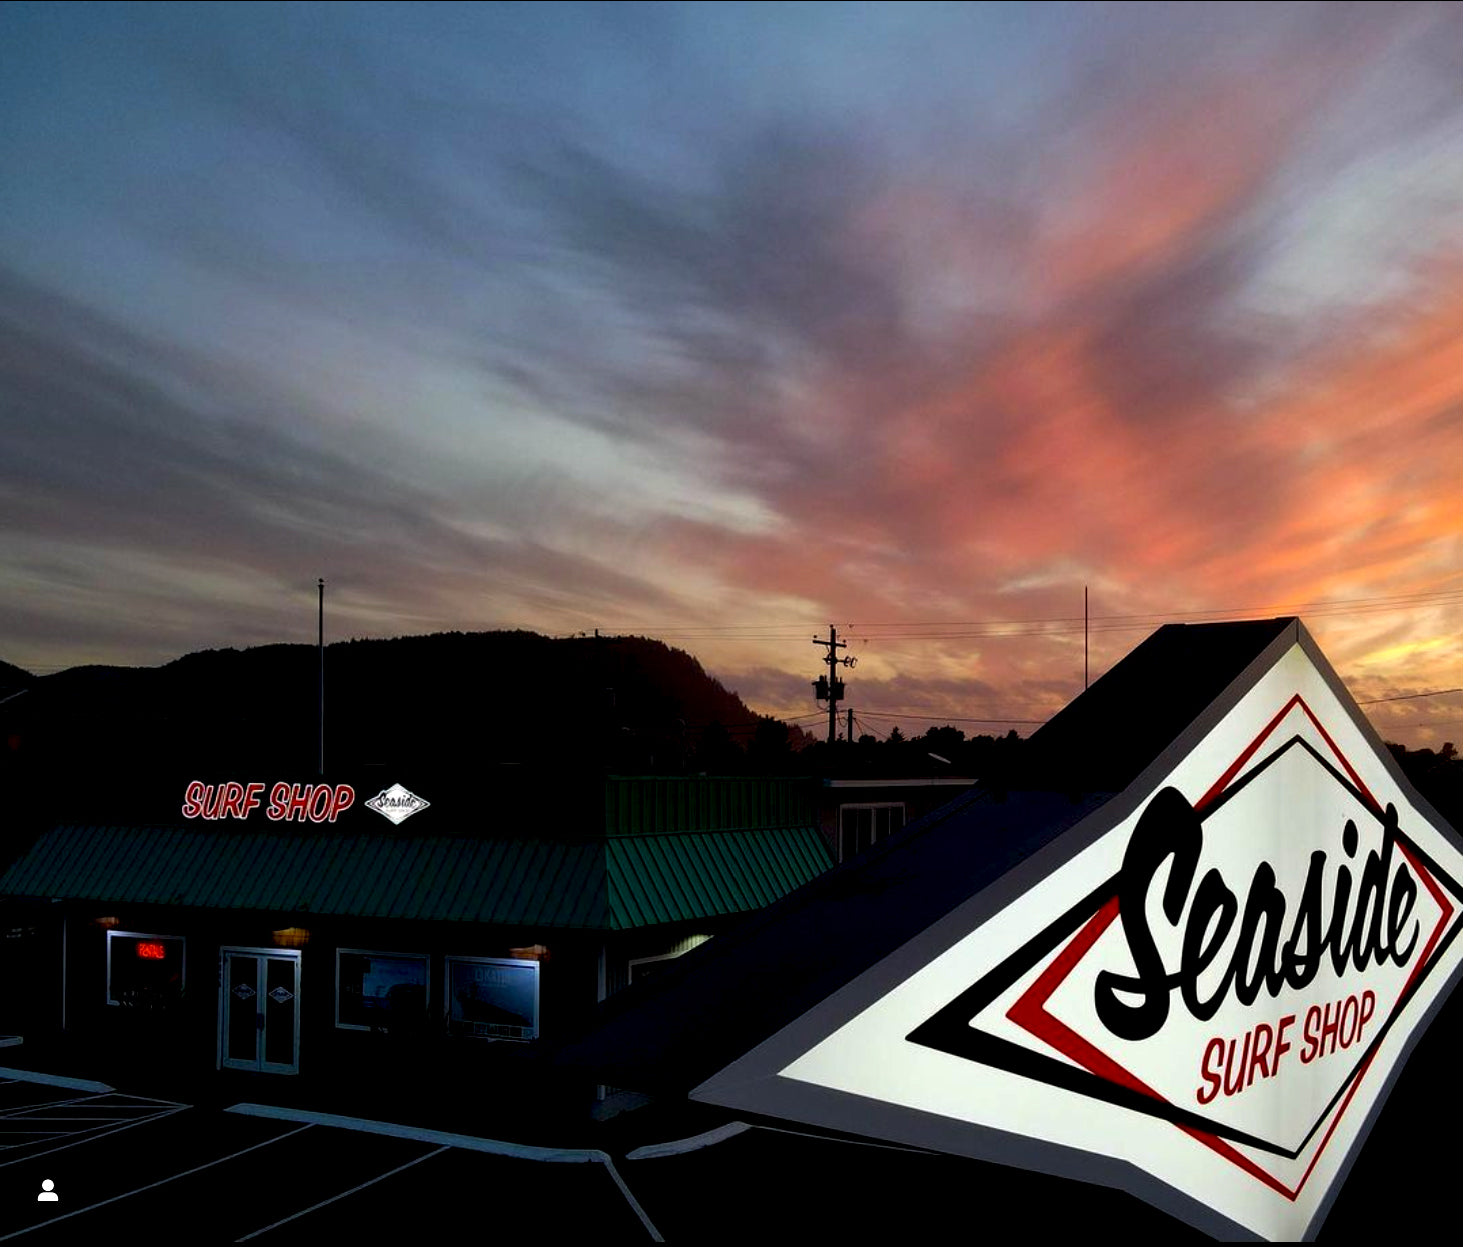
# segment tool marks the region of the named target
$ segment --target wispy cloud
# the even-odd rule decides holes
[[[792,11],[625,6],[537,9],[298,6],[187,23],[188,8],[6,18],[38,69],[7,87],[13,111],[50,99],[48,130],[12,137],[0,154],[26,178],[0,231],[0,314],[13,345],[0,370],[7,449],[0,509],[14,539],[0,581],[23,592],[0,625],[7,658],[45,662],[262,637],[290,625],[284,587],[339,581],[345,626],[372,633],[508,621],[543,627],[1069,617],[1086,583],[1105,613],[1170,612],[1459,588],[1459,13],[1446,6],[1067,6]],[[867,649],[860,696],[940,708],[1052,709],[1074,690],[1081,657],[1065,633]],[[1458,684],[1458,610],[1319,617],[1324,643],[1363,680]],[[778,708],[806,682],[807,649],[704,632],[698,654],[757,703]],[[83,37],[88,23],[130,27],[121,59]],[[1097,670],[1139,636],[1102,633]],[[125,600],[100,630],[66,622]],[[114,118],[140,140],[107,145]],[[147,570],[131,588],[114,571],[123,563]],[[111,113],[88,123],[103,84]],[[58,158],[82,171],[62,190]]]

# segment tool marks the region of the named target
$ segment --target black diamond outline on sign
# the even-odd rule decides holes
[[[242,982],[235,985],[232,990],[233,994],[240,999],[246,1001],[255,995],[255,989],[248,984]]]
[[[1293,1160],[1300,1155],[1363,1071],[1399,1016],[1461,933],[1460,909],[1440,920],[1451,924],[1447,934],[1438,940],[1426,963],[1420,965],[1381,1026],[1295,1151],[1111,1081],[1082,1068],[1036,1052],[971,1026],[969,1022],[1046,956],[1072,937],[1117,895],[1118,875],[1113,875],[1001,963],[906,1036],[908,1041],[1172,1123],[1180,1128],[1225,1139]],[[1293,748],[1302,748],[1374,818],[1383,821],[1373,802],[1302,737],[1295,734],[1198,813],[1202,822]],[[1458,902],[1464,903],[1460,885],[1408,836],[1399,829],[1396,840]]]

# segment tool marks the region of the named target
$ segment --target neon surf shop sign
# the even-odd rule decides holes
[[[263,805],[265,817],[272,821],[333,822],[355,803],[355,790],[348,784],[304,784],[281,781],[269,786],[261,782],[240,783],[232,781],[216,784],[192,781],[187,786],[182,807],[183,817],[203,820],[246,819]]]

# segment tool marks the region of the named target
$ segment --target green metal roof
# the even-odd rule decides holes
[[[616,930],[747,911],[764,907],[819,875],[832,864],[826,842],[813,828],[761,829],[613,837],[606,844],[609,910]]]
[[[0,894],[116,903],[515,926],[615,930],[713,917],[759,908],[814,877],[831,864],[826,846],[814,828],[802,827],[617,837],[582,844],[522,839],[415,838],[357,834],[279,834],[162,827],[57,826],[0,876]]]

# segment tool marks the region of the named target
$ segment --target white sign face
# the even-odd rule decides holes
[[[390,820],[395,825],[399,825],[413,814],[428,807],[430,803],[412,793],[399,784],[394,784],[366,802],[366,806]]]
[[[784,1068],[780,1076],[1065,1148],[1120,1158],[1263,1238],[1295,1241],[1311,1228],[1403,1050],[1460,963],[1460,853],[1411,802],[1299,644],[1282,657],[1122,821]]]

